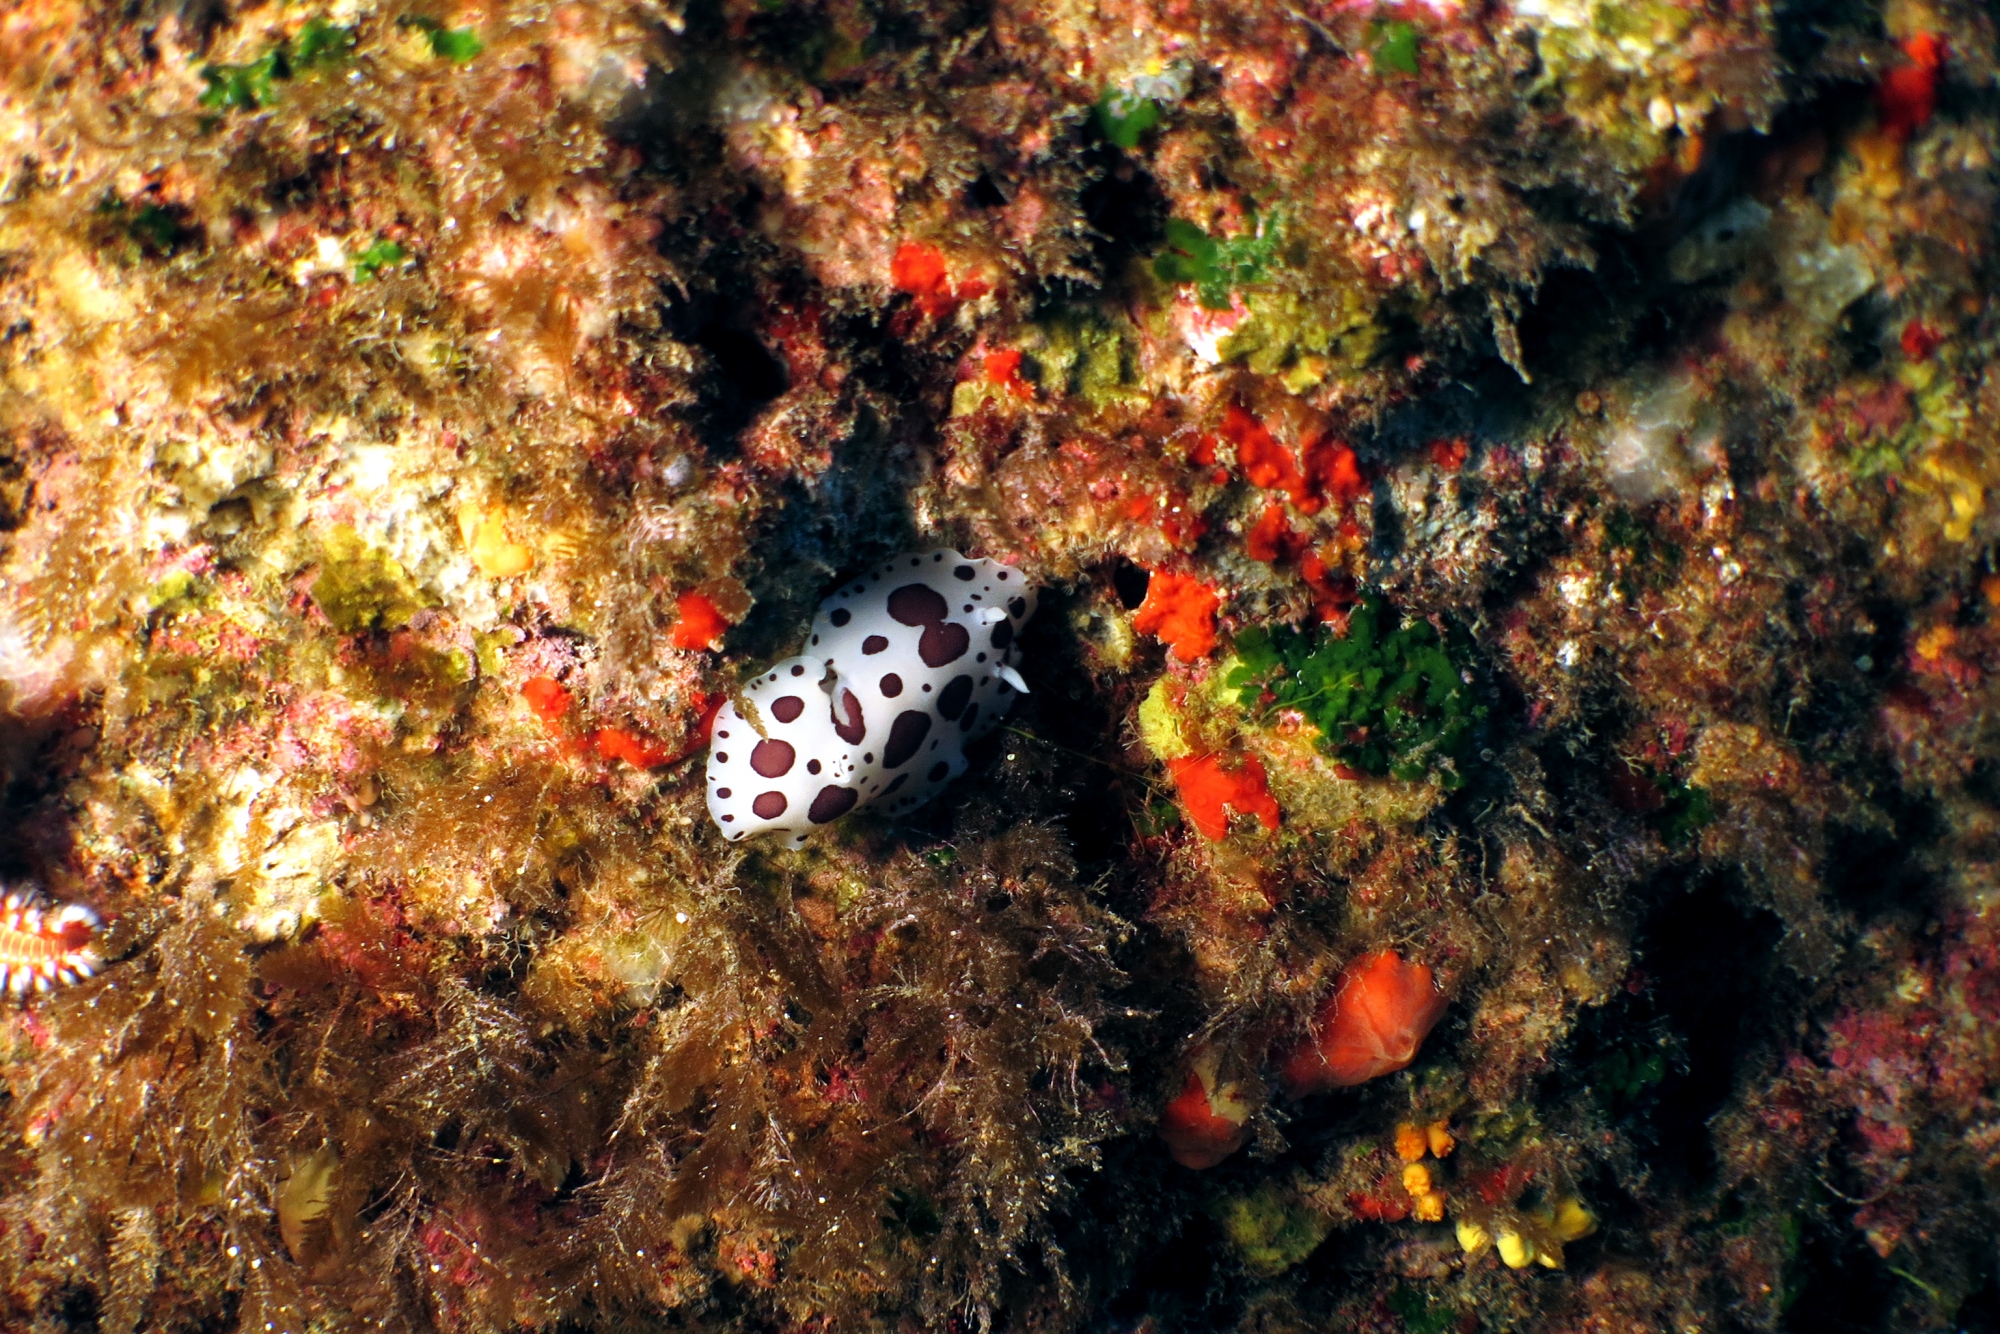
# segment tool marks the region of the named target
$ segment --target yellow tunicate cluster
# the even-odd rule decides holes
[[[1440,1159],[1451,1154],[1456,1142],[1443,1120],[1420,1126],[1413,1122],[1400,1123],[1395,1130],[1394,1144],[1397,1155],[1406,1163],[1401,1182],[1414,1201],[1413,1212],[1418,1221],[1441,1222],[1445,1216],[1446,1201],[1443,1193],[1437,1187],[1431,1168],[1420,1160],[1429,1152]]]
[[[527,546],[510,540],[503,510],[496,506],[483,509],[470,504],[460,507],[457,518],[461,538],[474,564],[488,578],[508,578],[526,573],[534,564],[534,552]]]
[[[1939,623],[1923,631],[1916,640],[1915,649],[1917,656],[1927,661],[1937,661],[1956,643],[1958,636],[1956,628],[1948,623]]]
[[[1520,1216],[1521,1227],[1497,1222],[1492,1229],[1462,1218],[1456,1225],[1456,1236],[1467,1256],[1479,1255],[1490,1243],[1503,1264],[1516,1270],[1535,1262],[1549,1269],[1562,1267],[1562,1246],[1591,1234],[1596,1229],[1596,1217],[1574,1196],[1563,1196]]]

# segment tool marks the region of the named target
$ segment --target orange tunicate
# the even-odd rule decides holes
[[[676,605],[678,619],[668,632],[668,643],[675,648],[690,651],[708,649],[727,631],[729,624],[709,598],[699,593],[690,592],[679,596]]]
[[[1266,830],[1276,830],[1280,823],[1280,809],[1268,789],[1266,773],[1255,756],[1245,756],[1239,768],[1224,769],[1217,754],[1180,757],[1169,761],[1169,769],[1190,821],[1203,836],[1213,842],[1224,838],[1228,831],[1228,811],[1256,817]]]
[[[1170,646],[1176,658],[1184,662],[1196,661],[1213,651],[1216,644],[1216,613],[1221,601],[1215,592],[1191,576],[1164,571],[1152,571],[1144,599],[1132,618],[1135,631],[1154,635]]]
[[[1213,1167],[1241,1148],[1248,1138],[1247,1122],[1252,1110],[1236,1082],[1216,1083],[1217,1061],[1214,1052],[1199,1054],[1181,1092],[1165,1107],[1157,1130],[1175,1162],[1195,1170]]]
[[[1447,1006],[1447,998],[1436,989],[1431,969],[1420,963],[1407,963],[1393,951],[1382,951],[1354,961],[1343,971],[1339,984],[1322,1005],[1312,1033],[1284,1062],[1283,1073],[1290,1092],[1296,1097],[1329,1088],[1354,1086],[1408,1066]]]

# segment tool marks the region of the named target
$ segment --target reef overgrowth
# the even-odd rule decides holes
[[[0,1012],[0,1329],[611,1331],[1971,1330],[2000,1324],[2000,1044],[2000,517],[1995,14],[1970,0],[1454,4],[824,0],[130,5],[0,0],[0,874],[75,909],[0,919],[7,982],[90,972]],[[958,557],[903,616],[868,592],[886,562],[949,548],[1040,606],[956,599]],[[787,831],[821,794],[812,763],[847,765],[851,807],[804,844],[726,837],[709,811]],[[982,671],[919,727],[896,700],[953,693],[958,635]],[[871,633],[925,674],[866,670]]]

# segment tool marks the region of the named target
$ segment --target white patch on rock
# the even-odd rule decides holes
[[[1723,465],[1721,425],[1712,405],[1705,400],[1700,386],[1690,377],[1678,376],[1665,380],[1637,398],[1612,431],[1605,444],[1604,465],[1610,488],[1627,504],[1645,505],[1685,489],[1691,482]]]

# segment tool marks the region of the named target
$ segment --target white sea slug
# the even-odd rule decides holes
[[[778,663],[757,678],[745,691],[749,715],[732,700],[717,713],[707,771],[708,811],[731,841],[772,830],[786,832],[797,847],[811,830],[878,801],[898,814],[924,804],[965,768],[964,747],[993,729],[1027,686],[1019,674],[1017,635],[1035,610],[1036,596],[1017,570],[947,549],[897,557],[843,585],[820,604],[803,654]]]
[[[13,891],[0,902],[0,986],[18,998],[31,990],[44,991],[55,985],[71,983],[93,975],[102,963],[94,942],[101,923],[96,913],[83,904],[72,903],[54,907],[33,891]]]

